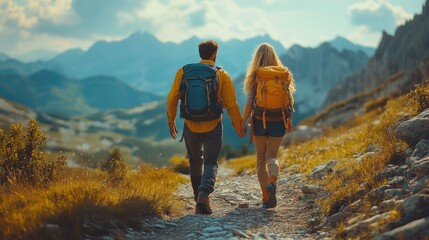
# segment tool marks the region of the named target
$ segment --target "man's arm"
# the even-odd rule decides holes
[[[228,74],[225,70],[220,70],[219,73],[219,77],[222,82],[222,98],[223,104],[226,108],[228,112],[228,113],[232,120],[232,124],[237,133],[240,137],[244,137],[245,133],[241,130],[241,118],[239,106],[238,106],[236,98],[236,94],[233,83]]]
[[[175,122],[175,117],[176,117],[178,101],[180,97],[179,94],[180,89],[180,85],[183,73],[183,69],[182,68],[177,71],[177,72],[173,83],[167,99],[167,111],[168,123],[171,137],[175,140],[177,137],[178,131]]]

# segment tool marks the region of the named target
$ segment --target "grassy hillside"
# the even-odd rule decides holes
[[[133,173],[129,172],[124,182],[118,185],[109,183],[107,174],[98,170],[82,169],[67,169],[62,175],[61,179],[49,185],[49,187],[32,187],[17,183],[7,186],[0,187],[0,223],[2,227],[0,231],[0,239],[79,239],[90,236],[94,237],[116,233],[119,238],[127,228],[140,229],[142,224],[141,219],[150,216],[175,213],[180,208],[181,204],[172,194],[183,179],[177,174],[165,169],[156,169],[152,167],[146,166]]]
[[[48,154],[40,150],[47,137],[38,129],[36,121],[30,120],[25,131],[20,124],[13,124],[9,131],[0,130],[0,225],[0,239],[72,239],[95,238],[107,235],[123,238],[123,234],[130,229],[138,230],[142,229],[142,218],[151,217],[158,215],[172,214],[181,209],[181,204],[173,194],[179,184],[185,181],[180,175],[167,169],[160,169],[147,165],[141,165],[131,171],[126,170],[125,159],[117,149],[105,159],[107,171],[82,167],[76,167],[70,168],[62,165],[64,158],[58,153]]]

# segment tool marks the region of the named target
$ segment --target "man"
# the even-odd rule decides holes
[[[215,115],[215,119],[207,120],[191,120],[185,117],[183,135],[190,163],[190,174],[192,186],[196,203],[196,214],[212,214],[208,195],[213,192],[215,183],[218,165],[218,160],[222,145],[223,134],[222,117],[219,112],[219,116]],[[217,75],[218,96],[220,103],[220,111],[222,111],[222,106],[226,108],[232,119],[232,123],[237,133],[241,137],[245,137],[245,132],[240,129],[241,119],[239,107],[236,100],[236,96],[233,83],[228,74],[224,69],[214,66],[216,60],[218,45],[215,41],[210,40],[199,43],[199,53],[201,60],[199,65],[211,67]],[[184,85],[182,81],[185,66],[184,68],[180,68],[177,72],[167,100],[167,112],[170,134],[173,139],[177,138],[178,131],[175,122],[178,101],[181,97],[180,92]],[[202,97],[196,101],[208,101]],[[181,104],[185,104],[182,99]],[[204,171],[202,168],[204,163]]]

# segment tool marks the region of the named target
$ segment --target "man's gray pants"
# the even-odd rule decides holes
[[[222,146],[223,130],[222,122],[221,121],[212,131],[204,133],[195,133],[189,130],[189,128],[185,124],[183,133],[190,163],[190,173],[191,179],[201,176],[201,183],[198,188],[198,191],[202,191],[208,194],[213,193],[218,166],[218,160]],[[202,169],[204,164],[204,170]]]

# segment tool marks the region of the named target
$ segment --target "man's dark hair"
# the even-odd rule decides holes
[[[218,43],[212,40],[208,40],[208,41],[201,42],[198,47],[199,47],[199,54],[201,58],[205,60],[210,59],[214,52],[216,52],[218,48]]]

